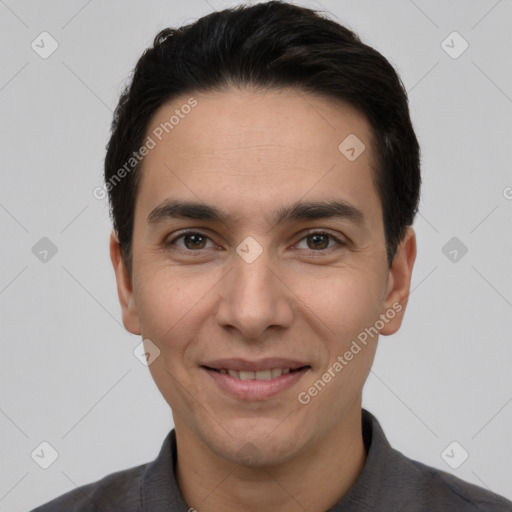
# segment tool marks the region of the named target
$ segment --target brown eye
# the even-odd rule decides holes
[[[325,234],[312,234],[307,237],[308,243],[308,247],[311,249],[326,249],[329,244],[329,235]]]
[[[206,239],[207,238],[202,235],[198,234],[186,234],[188,235],[184,235],[183,240],[184,238],[184,244],[187,249],[203,249],[205,244]]]
[[[297,248],[317,252],[326,252],[332,249],[343,247],[345,243],[331,233],[320,231],[308,233],[297,245]]]
[[[210,239],[205,235],[201,233],[197,232],[186,232],[176,237],[167,243],[166,244],[167,248],[177,247],[178,249],[191,251],[200,250],[207,248],[208,241],[211,245],[208,247],[212,247],[213,245]]]

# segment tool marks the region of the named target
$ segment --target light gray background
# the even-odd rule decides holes
[[[91,191],[102,182],[102,167],[113,107],[135,62],[160,28],[179,25],[237,2],[207,1],[28,1],[0,0],[0,114],[1,174],[0,203],[1,240],[0,301],[1,324],[0,415],[0,511],[25,511],[62,493],[115,471],[153,460],[172,424],[171,412],[155,386],[148,371],[132,354],[141,339],[124,331],[108,251],[109,222],[107,202],[95,199]],[[373,371],[365,389],[364,405],[379,418],[392,444],[407,455],[512,498],[512,395],[510,322],[512,315],[512,191],[511,152],[512,78],[512,4],[511,0],[452,1],[440,0],[348,1],[296,2],[328,10],[386,56],[398,70],[410,94],[412,118],[422,149],[423,186],[421,212],[415,223],[419,252],[413,275],[413,290],[402,330],[394,337],[382,337]],[[57,449],[59,458],[45,471],[34,462],[30,453],[44,440]],[[469,457],[457,470],[449,467],[440,454],[454,440],[469,452]],[[60,46],[48,59],[42,59],[30,46],[42,31],[48,31]],[[469,48],[455,60],[440,45],[455,30],[469,43]],[[44,264],[32,252],[33,245],[46,236],[57,246],[58,253]],[[441,250],[454,235],[468,248],[467,254],[453,263]]]

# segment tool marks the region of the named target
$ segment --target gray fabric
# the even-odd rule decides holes
[[[367,451],[367,458],[364,468],[356,482],[346,495],[329,512],[398,512],[402,511],[413,512],[512,512],[512,503],[488,491],[465,482],[451,475],[410,459],[391,448],[378,422],[373,415],[363,409],[362,415],[364,440]],[[174,429],[167,435],[158,456],[153,462],[111,474],[98,481],[75,489],[36,509],[31,512],[187,512],[188,508],[183,499],[177,485],[174,469],[176,464],[176,440]]]

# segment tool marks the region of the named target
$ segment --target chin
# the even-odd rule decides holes
[[[282,420],[268,419],[257,421],[253,420],[247,421],[237,421],[234,425],[226,424],[220,427],[203,432],[203,438],[213,451],[218,455],[236,464],[248,467],[261,467],[279,465],[294,457],[301,443],[297,436],[282,424]]]

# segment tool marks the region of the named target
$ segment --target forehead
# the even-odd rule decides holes
[[[373,182],[373,158],[371,146],[371,129],[365,117],[352,106],[300,91],[290,89],[266,91],[233,88],[222,91],[184,95],[162,106],[155,114],[148,125],[146,136],[153,140],[154,146],[144,159],[137,200],[145,212],[170,197],[199,200],[211,203],[220,203],[237,209],[238,214],[258,208],[270,209],[270,202],[278,209],[282,204],[304,197],[309,200],[334,199],[336,195],[362,209],[376,209],[375,214],[379,214],[380,203]]]

